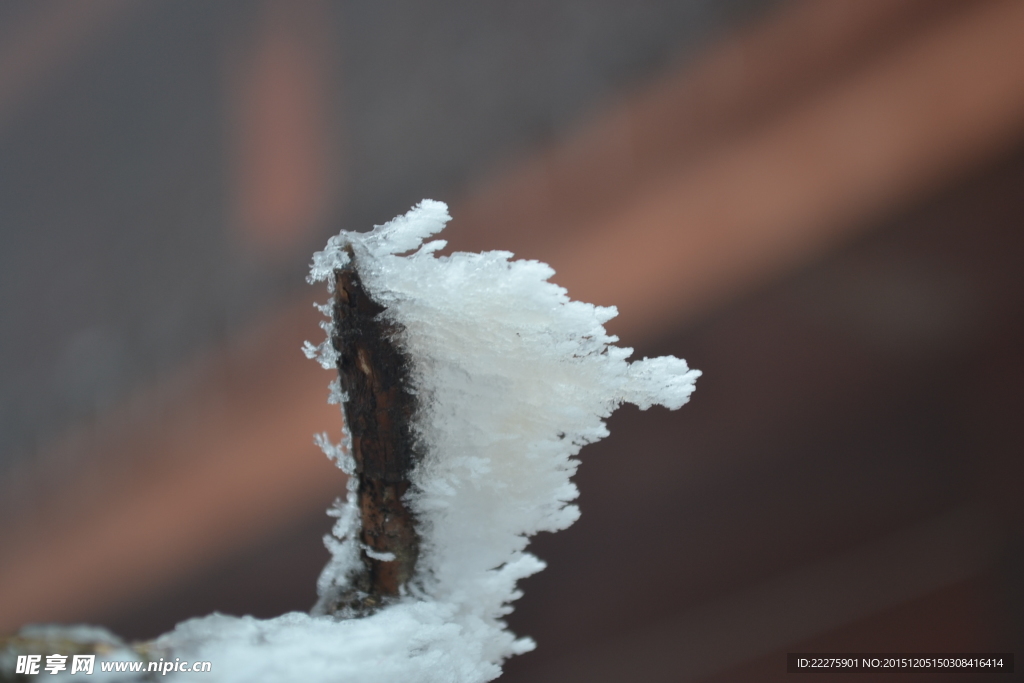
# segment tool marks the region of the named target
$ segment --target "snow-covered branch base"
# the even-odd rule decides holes
[[[205,673],[203,679],[234,683],[267,682],[298,682],[423,683],[489,681],[500,675],[500,661],[510,655],[532,650],[532,643],[515,641],[512,635],[481,619],[460,613],[460,605],[435,601],[411,600],[392,605],[362,619],[338,619],[295,612],[268,620],[213,615],[184,622],[156,642],[191,659],[214,662],[214,676]]]

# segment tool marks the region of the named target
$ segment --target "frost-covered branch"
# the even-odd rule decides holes
[[[347,492],[330,511],[338,520],[326,541],[332,556],[318,583],[319,600],[311,614],[292,613],[270,620],[213,615],[185,622],[152,644],[158,651],[215,663],[205,681],[485,682],[498,677],[504,659],[534,648],[532,640],[512,635],[503,619],[520,593],[516,583],[545,566],[525,549],[532,534],[566,528],[578,518],[577,489],[571,481],[581,447],[608,435],[604,421],[622,402],[678,408],[688,400],[698,374],[678,358],[666,357],[628,362],[632,349],[618,347],[603,326],[617,311],[570,300],[565,290],[550,282],[552,268],[536,261],[514,261],[508,252],[436,254],[445,242],[426,240],[443,229],[449,218],[445,204],[426,200],[406,214],[367,233],[341,232],[314,256],[309,281],[326,281],[333,299],[324,306],[326,339],[319,345],[306,344],[306,354],[340,375],[331,385],[330,400],[344,405],[345,429],[337,445],[325,435],[315,437],[328,456],[350,475]]]

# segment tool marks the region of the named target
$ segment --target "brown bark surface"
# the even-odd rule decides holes
[[[339,355],[337,364],[342,389],[349,396],[344,405],[345,420],[352,438],[352,454],[355,460],[362,528],[360,541],[377,553],[392,553],[396,558],[391,561],[375,559],[362,550],[362,570],[352,578],[350,590],[341,596],[331,611],[352,610],[366,612],[399,595],[402,587],[414,574],[419,546],[414,517],[403,499],[410,486],[409,476],[417,458],[410,424],[417,403],[409,388],[409,361],[395,343],[402,328],[381,315],[385,309],[370,296],[361,282],[355,257],[352,253],[349,265],[335,272],[336,284],[333,313],[334,331],[331,342]]]

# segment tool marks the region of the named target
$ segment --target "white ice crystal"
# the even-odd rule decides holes
[[[365,289],[402,333],[397,343],[412,362],[412,389],[420,406],[412,424],[422,457],[414,469],[408,503],[416,516],[421,542],[416,584],[403,599],[366,618],[346,620],[295,613],[265,621],[217,615],[185,622],[159,643],[214,663],[214,675],[204,674],[206,681],[484,682],[498,677],[502,660],[533,648],[533,642],[510,634],[502,619],[518,596],[517,581],[544,568],[543,562],[525,551],[530,535],[567,528],[578,518],[577,490],[571,479],[581,447],[608,435],[604,420],[622,402],[678,408],[688,400],[699,373],[672,356],[628,362],[632,349],[617,347],[603,326],[617,311],[571,300],[564,289],[548,281],[554,271],[544,263],[512,259],[509,252],[434,254],[445,242],[424,240],[441,231],[450,218],[445,203],[425,200],[406,214],[367,233],[342,232],[314,257],[309,280],[333,282],[333,270],[347,264],[350,246]],[[333,555],[318,584],[322,595],[342,589],[359,559],[359,517],[353,477],[346,498],[331,511],[339,519],[328,545]],[[354,466],[347,442],[335,447],[323,435],[317,439],[329,457],[349,473]],[[307,343],[306,354],[333,368],[337,356],[329,341],[317,346]],[[331,399],[347,401],[338,384],[332,384]]]

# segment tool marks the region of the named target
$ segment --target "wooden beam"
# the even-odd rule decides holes
[[[695,315],[750,287],[761,283],[843,244],[886,213],[948,183],[1015,146],[1024,135],[1024,3],[1002,0],[972,5],[924,31],[877,62],[828,88],[770,127],[729,143],[694,163],[687,164],[646,187],[638,197],[595,223],[584,239],[552,248],[550,256],[560,283],[589,301],[620,306],[620,327],[633,333],[658,331],[661,321]],[[613,281],[607,272],[622,274]]]

